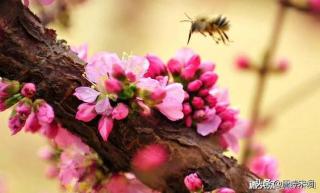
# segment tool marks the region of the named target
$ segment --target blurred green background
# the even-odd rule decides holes
[[[268,42],[277,9],[277,0],[271,0],[260,1],[254,0],[128,0],[90,0],[72,10],[70,29],[64,29],[57,25],[49,26],[56,29],[59,37],[67,40],[70,45],[78,45],[86,41],[90,47],[90,54],[104,50],[120,54],[124,52],[142,55],[149,53],[157,54],[166,61],[180,48],[186,46],[189,24],[178,22],[185,18],[184,13],[188,13],[190,16],[223,14],[229,18],[232,26],[229,35],[233,41],[230,45],[216,45],[211,38],[206,38],[198,34],[193,35],[189,46],[201,55],[202,59],[216,62],[219,76],[219,85],[229,89],[232,105],[240,109],[242,118],[248,117],[256,81],[255,75],[248,73],[243,73],[234,69],[233,62],[236,55],[246,53],[255,61],[259,62]],[[275,107],[273,103],[293,89],[302,85],[299,95],[290,106],[275,114],[276,118],[268,128],[258,136],[259,141],[266,145],[268,152],[279,160],[281,179],[313,179],[320,183],[320,110],[320,102],[319,79],[308,86],[302,83],[320,75],[320,20],[309,14],[300,13],[289,10],[274,61],[284,58],[288,58],[290,62],[290,69],[288,73],[271,77],[268,82],[267,89],[262,108],[272,113]],[[10,193],[59,193],[58,183],[54,180],[49,180],[44,177],[45,164],[37,156],[37,150],[46,142],[41,137],[29,134],[21,133],[14,137],[10,136],[7,124],[9,113],[0,113],[0,176],[4,177],[9,187]],[[312,88],[312,92],[307,93],[302,88]],[[308,190],[309,193],[320,192],[319,190]]]

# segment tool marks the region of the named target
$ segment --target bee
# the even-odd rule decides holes
[[[225,33],[229,30],[230,26],[229,20],[225,17],[221,15],[218,16],[213,18],[203,17],[199,17],[194,20],[189,16],[185,14],[188,19],[189,20],[183,20],[180,22],[191,22],[191,27],[189,33],[188,40],[187,44],[189,44],[191,37],[193,33],[198,32],[205,36],[208,34],[214,39],[217,44],[219,44],[221,40],[224,44],[225,44],[230,41],[228,35]],[[217,38],[215,35],[216,33],[218,36]]]

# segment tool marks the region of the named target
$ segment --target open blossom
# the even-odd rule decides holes
[[[196,173],[191,173],[193,174],[190,174],[184,178],[184,183],[188,190],[192,192],[195,192],[201,190],[203,186],[202,181],[198,176]]]
[[[238,152],[239,150],[239,145],[238,143],[239,139],[243,138],[246,136],[248,129],[248,122],[242,120],[238,120],[236,124],[232,129],[227,132],[222,134],[219,139],[220,139],[220,145],[226,149],[228,148],[234,151],[234,152]]]
[[[146,91],[152,92],[159,89],[163,89],[167,92],[161,103],[155,105],[159,110],[159,111],[172,121],[175,121],[183,118],[182,107],[182,103],[184,99],[184,92],[183,87],[181,84],[177,83],[166,85],[166,83],[162,84],[158,81],[154,79],[148,78],[143,78],[138,82],[137,87],[143,90],[148,90]]]
[[[266,178],[274,180],[278,178],[278,164],[276,159],[268,155],[261,155],[263,156],[259,156],[252,158],[251,162],[249,164],[249,169],[256,174],[263,178]]]
[[[75,89],[75,91],[74,96],[75,96],[80,100],[87,103],[93,103],[97,98],[100,94],[101,93],[89,87],[79,87]]]

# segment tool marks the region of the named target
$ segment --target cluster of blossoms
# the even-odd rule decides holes
[[[212,134],[216,134],[220,136],[221,145],[226,148],[230,147],[236,150],[238,138],[243,134],[239,125],[243,125],[237,118],[237,111],[229,107],[229,103],[228,94],[226,90],[221,89],[216,86],[217,76],[214,72],[215,64],[208,62],[201,62],[200,57],[191,50],[186,48],[179,50],[174,58],[170,59],[167,65],[157,56],[150,54],[144,57],[136,56],[131,56],[121,60],[116,54],[104,52],[98,53],[87,60],[87,46],[72,49],[79,54],[77,55],[88,63],[85,67],[86,77],[93,85],[90,87],[81,87],[77,88],[74,95],[84,103],[79,106],[76,118],[81,121],[88,122],[99,116],[99,120],[98,129],[103,139],[107,140],[112,129],[114,120],[123,120],[131,113],[138,112],[143,115],[149,115],[152,109],[158,110],[171,121],[184,120],[186,127],[196,127],[199,134],[205,136]]]
[[[26,83],[22,85],[17,81],[1,80],[0,83],[0,111],[3,111],[12,106],[15,105],[12,111],[11,115],[9,119],[9,127],[13,136],[24,128],[25,131],[34,133],[39,132],[49,138],[53,138],[56,134],[60,126],[54,119],[55,115],[52,107],[42,99],[32,100],[36,92],[36,86],[32,83]]]
[[[95,153],[77,137],[73,135],[63,128],[60,128],[56,136],[51,141],[51,146],[43,147],[39,152],[39,156],[49,164],[46,174],[49,178],[58,178],[62,189],[68,192],[89,193],[117,193],[121,192],[126,193],[133,192],[150,193],[155,192],[150,189],[137,180],[134,175],[129,173],[121,174],[121,173],[110,175],[103,169],[103,165],[97,154]]]

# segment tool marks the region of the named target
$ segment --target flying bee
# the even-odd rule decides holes
[[[219,44],[221,40],[224,44],[225,44],[230,41],[228,36],[226,33],[229,29],[230,28],[230,24],[226,17],[220,15],[216,17],[212,18],[204,17],[199,17],[194,20],[189,16],[185,14],[188,19],[189,20],[182,20],[182,22],[191,22],[191,27],[189,33],[188,40],[187,44],[189,44],[191,37],[192,33],[198,32],[205,36],[208,34],[214,39],[217,44]],[[215,35],[216,33],[218,36],[217,38]]]

